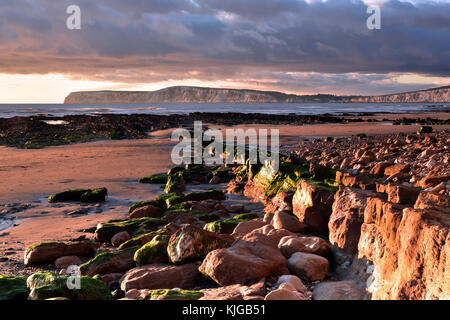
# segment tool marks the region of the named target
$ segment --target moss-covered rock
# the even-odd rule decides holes
[[[211,251],[227,247],[231,244],[230,240],[219,237],[217,234],[189,225],[182,228],[170,237],[170,240],[167,246],[167,253],[171,261],[176,264],[184,263],[192,261],[197,261],[202,259]]]
[[[95,232],[95,238],[99,241],[109,242],[114,235],[125,230],[133,235],[143,234],[151,231],[155,231],[159,227],[168,224],[168,221],[161,219],[156,218],[144,217],[145,218],[129,219],[115,223],[100,224]]]
[[[162,263],[167,262],[168,259],[167,254],[167,247],[169,240],[170,236],[166,235],[157,235],[149,242],[136,251],[134,256],[134,260],[138,266],[142,266],[147,264]]]
[[[63,256],[87,256],[95,254],[101,243],[97,243],[89,241],[81,241],[79,242],[46,242],[33,245],[29,247],[25,250],[24,257],[24,263],[26,266],[33,265],[41,263],[52,262],[56,259]]]
[[[74,189],[54,194],[48,197],[48,202],[51,203],[63,202],[72,201],[78,201],[90,203],[101,202],[105,201],[105,198],[108,193],[106,188],[102,187],[103,188],[89,189]]]
[[[160,209],[165,209],[165,202],[162,202],[156,199],[154,200],[149,200],[136,202],[132,204],[129,208],[129,213],[131,213],[135,210],[141,207],[143,207],[149,205],[150,205],[162,208]]]
[[[105,201],[105,199],[108,193],[107,189],[103,187],[104,188],[98,188],[91,191],[86,192],[81,195],[80,200],[81,202],[90,203],[96,203]]]
[[[80,289],[69,289],[68,282],[69,276],[56,275],[49,272],[39,272],[30,276],[26,281],[27,285],[30,290],[29,299],[34,300],[44,300],[57,297],[64,297],[73,300],[109,300],[113,299],[110,291],[107,285],[100,280],[84,276],[80,277]]]
[[[417,133],[420,134],[432,133],[433,132],[433,128],[430,126],[422,126],[418,129]]]
[[[220,201],[226,199],[226,195],[221,191],[217,190],[206,190],[208,191],[200,192],[193,192],[189,193],[184,196],[184,201],[182,202],[189,201],[197,201],[212,200],[216,200]]]
[[[174,175],[170,175],[168,179],[165,187],[164,192],[168,194],[175,193],[180,194],[185,191],[185,180],[184,180],[180,177]]]
[[[142,246],[151,241],[155,237],[159,235],[165,235],[169,236],[179,228],[177,226],[171,223],[169,223],[169,224],[158,230],[143,234],[133,238],[125,242],[118,247],[119,251],[120,250],[133,247],[138,245]]]
[[[62,192],[51,195],[47,198],[49,203],[53,203],[71,201],[80,201],[81,196],[85,193],[88,192],[93,191],[90,189],[74,189]]]
[[[160,289],[155,290],[149,290],[144,293],[143,299],[148,300],[197,300],[201,298],[204,294],[199,291],[188,290]]]
[[[0,301],[7,300],[26,300],[29,294],[29,290],[27,286],[27,280],[25,277],[5,276],[0,276]]]
[[[168,179],[168,174],[162,173],[160,174],[156,174],[149,176],[140,178],[138,181],[139,183],[148,184],[166,184]]]
[[[258,215],[254,213],[246,213],[248,214],[243,214],[237,215],[234,217],[230,219],[223,220],[219,220],[212,222],[206,224],[204,228],[204,229],[208,231],[227,234],[231,234],[234,230],[237,225],[242,222],[246,222],[258,217]]]
[[[90,260],[84,264],[80,266],[80,271],[82,275],[93,276],[98,274],[102,275],[104,274],[122,272],[132,268],[135,266],[134,259],[134,254],[141,246],[137,246],[116,251],[104,252],[99,254],[94,258]]]

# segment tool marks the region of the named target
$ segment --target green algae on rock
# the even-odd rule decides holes
[[[157,289],[155,290],[149,290],[144,293],[142,299],[147,300],[197,300],[203,297],[204,294],[200,291],[190,290],[164,289]]]
[[[200,260],[206,256],[211,251],[227,247],[233,242],[220,237],[215,233],[211,232],[189,225],[182,228],[170,237],[170,240],[167,246],[167,253],[170,259],[173,263],[177,264]]]
[[[80,270],[81,274],[89,276],[94,276],[98,274],[102,275],[109,273],[122,272],[134,267],[135,265],[133,258],[135,253],[141,246],[137,246],[116,251],[104,252],[99,254],[94,258],[80,266]]]
[[[231,234],[234,230],[237,225],[242,222],[247,222],[256,218],[259,216],[255,213],[248,213],[246,214],[241,214],[229,219],[223,220],[219,220],[212,222],[208,223],[204,226],[204,230],[219,233]]]
[[[177,226],[171,223],[169,223],[162,228],[151,232],[140,235],[129,240],[121,244],[118,248],[120,250],[127,248],[130,248],[139,245],[144,245],[149,242],[153,240],[153,238],[159,235],[165,235],[169,236],[174,233],[173,232],[177,230],[179,228]]]
[[[47,198],[49,203],[65,202],[72,201],[78,201],[92,203],[105,201],[105,198],[108,193],[106,188],[102,187],[103,188],[89,189],[75,189],[69,190],[51,195]]]
[[[31,300],[44,300],[57,297],[64,297],[73,300],[109,300],[113,299],[110,291],[107,285],[100,280],[83,276],[80,277],[80,284],[79,288],[69,289],[68,282],[70,282],[69,276],[63,275],[58,275],[48,272],[37,272],[30,276],[26,281],[26,283],[30,291],[29,298]]]
[[[134,260],[138,266],[141,266],[149,264],[160,263],[167,262],[168,259],[167,254],[167,244],[168,246],[170,236],[166,235],[157,235],[149,242],[136,251],[134,256]]]
[[[27,286],[27,280],[25,277],[7,276],[0,276],[0,301],[7,300],[26,300],[29,294],[29,290]]]
[[[95,236],[96,240],[105,242],[110,241],[113,236],[118,233],[124,231],[130,232],[134,235],[146,233],[153,231],[159,227],[168,223],[168,221],[161,219],[156,218],[144,217],[145,218],[128,219],[115,223],[100,224],[95,232]]]
[[[161,174],[156,174],[149,176],[143,177],[138,180],[139,183],[148,184],[166,184],[168,179],[168,174],[164,173],[159,173]]]

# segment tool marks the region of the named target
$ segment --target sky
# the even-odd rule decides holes
[[[174,85],[186,85],[229,88],[245,88],[303,94],[329,93],[343,95],[375,95],[417,90],[450,84],[450,0],[407,1],[383,0],[123,0],[0,0],[0,103],[61,103],[70,92],[85,90],[155,90]],[[381,29],[369,30],[366,25],[368,4],[380,5],[381,12]],[[70,30],[66,27],[67,9],[71,5],[78,5],[81,11],[81,30]]]

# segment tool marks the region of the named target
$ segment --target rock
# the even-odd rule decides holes
[[[259,233],[267,236],[273,240],[277,243],[284,237],[289,236],[296,236],[296,234],[284,229],[274,229],[272,225],[266,225],[262,227],[253,231],[253,233]]]
[[[219,176],[214,176],[210,179],[209,184],[220,184],[221,182],[221,180]]]
[[[169,236],[178,230],[179,228],[178,226],[172,223],[171,223],[158,230],[143,234],[131,239],[120,245],[118,249],[120,250],[133,247],[136,246],[140,246],[144,245],[149,242],[155,237],[159,235],[165,235]]]
[[[239,223],[234,230],[232,234],[234,236],[241,237],[251,232],[256,229],[260,228],[266,225],[267,225],[267,223],[263,221],[257,220],[251,220],[253,221],[241,222]]]
[[[203,293],[200,291],[189,290],[171,289],[158,289],[156,290],[145,290],[140,294],[141,300],[197,300],[202,297],[203,297]]]
[[[134,257],[135,253],[141,246],[135,246],[135,247],[124,249],[118,251],[106,252],[101,253],[94,258],[90,260],[84,264],[80,266],[80,271],[82,275],[93,276],[98,274],[101,275],[111,273],[122,272],[127,270],[135,266]]]
[[[141,266],[149,264],[160,263],[164,263],[168,262],[167,250],[167,246],[169,242],[169,235],[158,235],[149,242],[136,251],[134,255],[134,260],[138,266]]]
[[[199,269],[201,273],[209,277],[219,284],[225,286],[235,284],[242,284],[247,285],[256,282],[265,277],[286,273],[286,260],[277,247],[276,242],[264,235],[255,231],[246,235],[237,241],[229,248],[214,250],[207,255]]]
[[[114,247],[118,247],[123,243],[131,239],[131,238],[130,234],[126,231],[122,231],[114,235],[111,239],[111,243]]]
[[[293,212],[298,218],[300,222],[308,225],[308,229],[311,233],[320,235],[328,233],[328,222],[332,209],[333,197],[333,193],[327,190],[315,186],[304,180],[302,180],[298,185],[293,198]]]
[[[59,257],[76,255],[77,256],[87,256],[95,254],[100,245],[99,243],[90,242],[86,241],[69,243],[59,242],[48,242],[35,245],[27,248],[24,254],[24,265],[28,266],[36,264],[55,261]]]
[[[377,184],[377,192],[387,193],[389,202],[401,204],[413,204],[415,203],[420,192],[419,188],[410,187],[403,185],[397,185],[389,183],[390,184],[384,185]]]
[[[227,212],[234,213],[241,213],[245,211],[245,209],[244,205],[237,204],[233,204],[233,205],[228,206],[227,210],[229,211]]]
[[[272,220],[274,216],[274,214],[269,212],[266,212],[263,218],[263,221],[267,224],[271,224]]]
[[[30,291],[28,290],[26,278],[22,277],[12,276],[0,276],[0,301],[9,300],[26,300]]]
[[[264,300],[307,300],[306,298],[302,293],[294,291],[285,288],[281,288],[272,291],[268,294],[266,296]]]
[[[298,252],[292,255],[288,260],[287,266],[291,273],[296,275],[302,279],[309,281],[320,281],[324,279],[327,275],[329,270],[329,263],[327,259],[318,255],[308,253]]]
[[[111,274],[107,274],[103,275],[100,277],[101,279],[104,283],[108,284],[112,282],[120,279],[123,275],[123,273],[109,273]]]
[[[64,256],[57,259],[56,259],[54,263],[57,268],[66,268],[71,265],[81,265],[82,263],[82,262],[78,256]]]
[[[369,173],[378,177],[384,176],[385,172],[385,169],[391,165],[393,163],[385,161],[387,162],[379,162],[374,165],[371,169]]]
[[[447,214],[429,209],[419,209],[403,208],[387,203],[375,203],[369,206],[369,200],[365,212],[364,223],[361,228],[361,236],[358,248],[360,258],[369,260],[373,267],[372,280],[368,290],[371,294],[372,299],[391,300],[389,299],[412,300],[439,299],[450,299],[450,283],[448,279],[448,258],[450,250],[450,221]]]
[[[364,289],[359,286],[353,281],[327,281],[319,283],[314,289],[313,292],[313,300],[364,300],[366,294]]]
[[[204,228],[204,229],[208,231],[227,234],[231,234],[237,226],[239,223],[244,222],[250,221],[258,217],[259,216],[255,213],[244,213],[246,214],[241,214],[237,215],[232,218],[224,220],[219,220],[212,222],[206,224]]]
[[[68,283],[76,285],[75,281],[71,282],[68,276],[61,276],[53,274],[49,272],[38,272],[27,278],[27,285],[30,290],[29,299],[32,300],[43,300],[58,297],[64,297],[73,300],[111,300],[112,296],[108,286],[101,281],[101,280],[89,277],[80,277],[79,289],[75,290],[69,288]]]
[[[301,279],[294,275],[283,275],[278,278],[277,284],[276,282],[275,287],[279,287],[283,284],[286,283],[290,284],[295,290],[299,292],[304,293],[308,290],[307,289],[301,280]]]
[[[384,171],[384,175],[389,176],[400,173],[408,173],[410,169],[410,165],[408,164],[396,164],[394,165],[393,165],[386,167]]]
[[[205,295],[198,300],[243,300],[244,298],[242,292],[248,288],[247,286],[243,286],[239,284],[234,284],[236,285],[225,286],[217,288],[205,289],[200,291]]]
[[[214,232],[211,232],[189,225],[182,228],[170,237],[170,240],[167,247],[167,253],[172,263],[178,264],[193,261],[197,261],[202,259],[210,252],[214,250],[228,247],[233,243],[234,238],[230,236],[220,235]]]
[[[422,191],[419,196],[414,206],[415,209],[430,209],[443,212],[445,213],[450,214],[450,196],[445,195],[441,195],[430,192]]]
[[[310,166],[309,170],[311,175],[312,176],[316,179],[321,179],[325,178],[325,175],[327,171],[327,169],[326,167],[316,163],[312,162],[310,162]]]
[[[196,286],[197,282],[201,280],[201,275],[198,271],[199,263],[190,263],[177,266],[158,264],[149,265],[132,269],[125,274],[120,281],[121,289],[126,292],[132,289],[165,289],[176,288],[187,289]]]
[[[432,175],[428,175],[417,184],[424,189],[426,189],[437,185],[442,182],[446,182],[450,180],[450,176],[448,173],[447,175],[437,176]]]
[[[266,204],[265,210],[266,214],[269,213],[273,213],[271,214],[281,211],[292,211],[292,201],[294,193],[295,192],[289,191],[284,191],[286,192],[281,192],[276,194],[269,203]]]
[[[133,219],[147,217],[160,218],[163,212],[164,211],[160,208],[152,205],[145,205],[147,206],[140,207],[134,210],[130,213],[128,217],[129,219]]]
[[[366,204],[368,198],[382,196],[370,191],[347,187],[341,187],[335,196],[335,200],[332,207],[332,213],[330,217],[328,225],[329,233],[329,242],[349,255],[352,256],[357,252],[358,243],[360,238],[361,226],[364,221],[364,211]]]
[[[323,239],[318,237],[314,237],[300,236],[302,237],[294,236],[288,236],[282,238],[279,243],[278,246],[285,257],[288,258],[296,252],[300,252],[311,253],[319,255],[325,257],[329,256],[330,252],[330,245]]]
[[[112,222],[108,222],[103,224],[99,224],[95,232],[95,239],[98,241],[109,242],[114,235],[120,232],[125,231],[129,232],[132,235],[147,233],[158,229],[158,227],[165,225],[169,223],[169,221],[163,219],[144,217],[145,218],[131,219],[126,219]]]
[[[284,229],[295,233],[296,232],[303,232],[306,230],[307,226],[306,224],[302,223],[294,216],[282,211],[283,212],[277,212],[274,216],[271,223],[275,229]]]

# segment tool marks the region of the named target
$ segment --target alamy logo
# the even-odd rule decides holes
[[[173,149],[171,155],[172,162],[177,165],[194,163],[195,164],[218,165],[238,163],[236,164],[245,164],[248,159],[252,165],[259,163],[271,168],[276,173],[279,168],[279,129],[271,129],[270,136],[270,153],[268,150],[268,129],[259,129],[259,133],[254,129],[226,129],[226,139],[224,139],[222,131],[215,129],[210,129],[203,132],[203,128],[201,120],[194,123],[194,137],[191,136],[191,132],[186,129],[177,129],[173,131],[171,140],[178,143]]]
[[[367,9],[367,13],[372,15],[367,18],[366,25],[369,30],[380,29],[381,29],[381,10],[379,6],[375,5],[369,5]]]
[[[81,274],[79,266],[75,265],[69,265],[67,269],[67,273],[69,276],[67,279],[66,284],[68,289],[73,290],[77,290],[81,289]]]
[[[67,7],[66,13],[70,15],[67,19],[66,21],[66,25],[69,30],[80,30],[81,28],[81,10],[79,6],[75,5],[69,5],[71,6]]]

